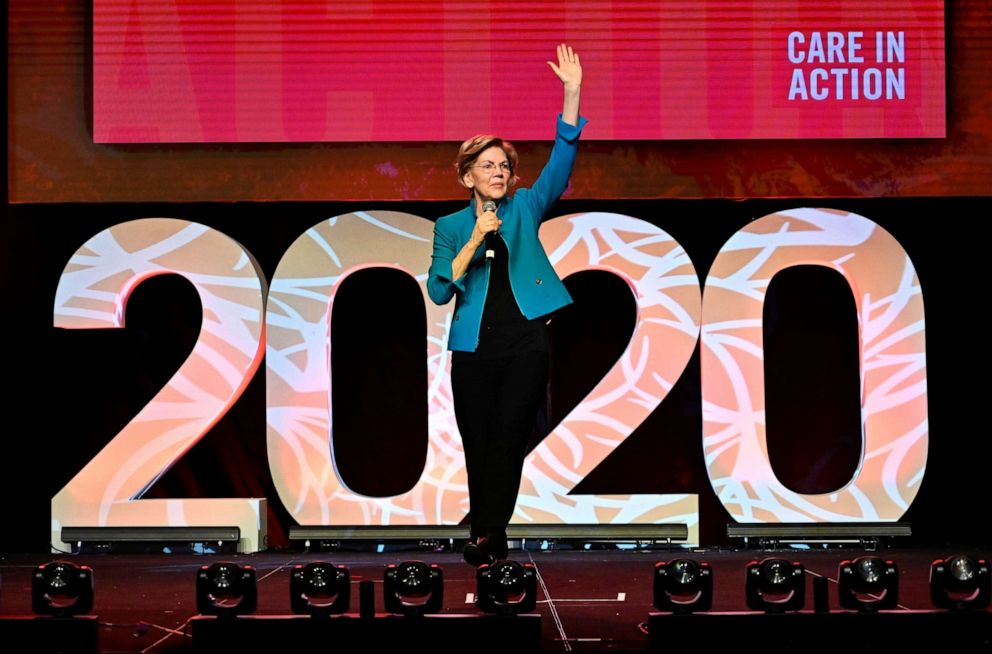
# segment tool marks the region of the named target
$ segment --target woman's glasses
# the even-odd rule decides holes
[[[510,163],[505,161],[498,164],[490,161],[487,161],[473,166],[471,167],[480,169],[489,175],[494,174],[497,169],[501,172],[509,174],[512,170]]]

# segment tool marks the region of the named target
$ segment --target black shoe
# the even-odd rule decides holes
[[[496,560],[506,560],[509,554],[507,538],[505,532],[503,533],[490,535],[485,541],[484,545],[485,549],[491,553]]]
[[[485,548],[486,538],[481,538],[476,541],[471,541],[467,543],[463,551],[464,560],[471,565],[478,567],[485,564],[490,564],[494,563],[496,559],[494,555]]]

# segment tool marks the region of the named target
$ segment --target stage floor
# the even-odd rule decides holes
[[[536,612],[541,614],[542,651],[644,650],[648,647],[647,622],[652,606],[652,576],[655,562],[686,557],[710,562],[714,578],[713,612],[746,611],[744,587],[746,563],[771,556],[802,562],[807,570],[806,611],[813,610],[813,575],[829,579],[830,610],[838,612],[837,575],[839,561],[871,553],[895,560],[900,572],[900,608],[904,610],[930,610],[929,565],[932,560],[960,553],[985,556],[984,552],[945,549],[890,548],[874,553],[857,548],[754,550],[633,550],[511,551],[511,559],[535,564],[538,575],[538,600]],[[267,552],[251,555],[135,554],[79,555],[65,558],[93,567],[95,583],[94,615],[98,616],[101,652],[171,652],[191,647],[190,620],[197,615],[194,589],[197,570],[203,565],[226,559],[256,566],[258,585],[258,615],[290,615],[289,590],[290,573],[295,565],[321,560],[348,566],[352,580],[351,612],[358,612],[358,583],[365,579],[374,581],[377,612],[382,612],[382,580],[385,565],[413,559],[439,564],[444,569],[445,614],[479,614],[470,599],[476,590],[475,568],[463,563],[460,553],[413,551],[378,552]],[[0,616],[31,615],[31,576],[37,565],[60,557],[37,555],[1,555],[0,560]]]

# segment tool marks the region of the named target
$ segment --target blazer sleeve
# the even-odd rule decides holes
[[[583,127],[589,121],[580,116],[577,127],[564,122],[559,112],[557,119],[555,141],[549,159],[532,187],[521,191],[527,191],[526,199],[530,214],[536,225],[540,223],[554,204],[566,190],[573,167],[578,147],[579,138]]]
[[[462,275],[458,280],[452,280],[452,263],[458,252],[453,235],[448,233],[440,220],[435,224],[434,233],[432,261],[429,271],[427,285],[428,295],[435,304],[442,305],[450,301],[456,292],[464,292],[465,288],[464,284],[466,275]]]

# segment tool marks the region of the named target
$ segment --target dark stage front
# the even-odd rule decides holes
[[[536,614],[540,616],[540,651],[898,651],[930,646],[948,651],[987,651],[991,632],[988,610],[957,613],[933,610],[928,581],[930,562],[962,551],[951,547],[936,549],[892,548],[870,553],[856,548],[759,550],[577,550],[513,551],[512,559],[534,563],[538,575]],[[195,584],[198,568],[222,558],[181,554],[82,555],[71,560],[93,567],[95,583],[93,615],[97,616],[100,651],[157,653],[182,650],[217,651],[218,642],[230,652],[249,635],[255,644],[305,651],[308,638],[342,637],[349,643],[320,642],[321,649],[351,651],[383,642],[384,634],[430,633],[440,651],[458,648],[482,652],[508,634],[526,644],[530,618],[483,616],[472,603],[476,588],[475,569],[462,562],[457,552],[338,552],[316,553],[268,552],[251,556],[233,556],[228,559],[257,568],[258,607],[250,618],[197,618]],[[406,618],[386,615],[383,602],[383,574],[386,565],[416,558],[443,567],[445,600],[440,617]],[[843,560],[872,553],[896,562],[900,578],[897,609],[867,615],[841,610],[838,599],[838,564]],[[690,616],[655,613],[651,586],[655,563],[684,557],[709,562],[714,573],[712,610]],[[292,615],[290,608],[290,578],[294,566],[320,560],[347,566],[351,576],[351,608],[345,616],[321,619]],[[805,600],[802,612],[768,615],[748,610],[745,600],[745,568],[749,562],[770,557],[800,562],[805,566]],[[11,634],[10,616],[31,614],[31,579],[35,566],[50,559],[39,555],[6,556],[0,565],[3,581],[0,628]],[[360,586],[369,580],[374,585],[375,619],[360,620]],[[827,580],[827,609],[814,595],[819,578]],[[431,643],[414,641],[407,644],[414,649],[431,648]],[[286,616],[279,625],[273,616]]]

